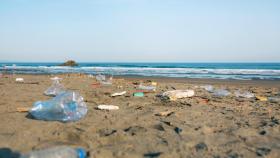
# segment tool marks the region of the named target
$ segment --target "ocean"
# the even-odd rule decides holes
[[[28,74],[52,74],[71,73],[100,74],[124,76],[143,76],[166,77],[193,78],[223,79],[248,80],[280,80],[280,63],[79,63],[79,67],[68,67],[56,66],[61,63],[14,63],[10,62],[8,63],[0,63],[0,73]]]

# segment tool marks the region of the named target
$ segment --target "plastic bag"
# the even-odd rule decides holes
[[[156,91],[156,86],[145,86],[141,84],[140,84],[138,88],[138,89],[142,90],[155,91]]]
[[[106,77],[107,76],[103,75],[100,74],[96,76],[96,80],[102,84],[103,85],[112,85],[112,83],[113,77],[111,77],[107,80],[106,81]]]
[[[183,98],[190,97],[194,96],[195,93],[194,90],[176,90],[172,91],[168,91],[163,93],[162,96],[164,97],[168,97],[171,101],[175,101],[175,100]]]
[[[83,102],[83,97],[81,96],[76,92],[71,91],[67,91],[58,95],[52,99],[47,101],[39,101],[34,103],[33,107],[29,112],[35,119],[51,121],[58,121],[65,122],[76,121],[80,119],[86,115],[87,111],[87,107],[84,101]]]
[[[214,90],[213,86],[211,85],[203,85],[205,86],[200,86],[200,88],[202,88],[209,92],[213,92]]]
[[[100,74],[96,76],[96,80],[100,82],[103,81],[107,80],[106,79],[105,75],[102,75]]]
[[[215,89],[217,90],[213,90],[213,94],[214,96],[223,97],[227,96],[231,94],[228,90],[222,89]]]
[[[247,91],[245,92],[235,91],[235,96],[238,97],[248,98],[252,98],[256,96],[254,94]]]
[[[66,91],[62,84],[61,85],[60,80],[62,80],[61,78],[55,77],[56,78],[52,78],[50,79],[54,81],[53,82],[51,86],[51,87],[48,88],[44,93],[45,95],[50,96],[55,96]]]

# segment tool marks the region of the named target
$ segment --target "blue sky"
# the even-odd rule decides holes
[[[150,0],[32,0],[0,0],[0,61],[61,61],[72,59],[79,61],[102,61],[119,62],[123,61],[134,62],[149,62],[153,61],[160,62],[242,62],[246,61],[253,62],[263,61],[268,62],[280,62],[280,0],[274,0]]]

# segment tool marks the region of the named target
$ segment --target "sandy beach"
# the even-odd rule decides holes
[[[261,101],[254,98],[238,98],[233,95],[222,97],[216,97],[198,86],[210,84],[217,88],[224,88],[233,93],[236,90],[250,91],[256,95],[267,97],[280,97],[280,81],[250,81],[197,79],[126,77],[119,76],[114,78],[112,86],[106,86],[96,87],[92,85],[96,80],[85,75],[57,75],[62,78],[62,83],[66,89],[78,92],[83,96],[88,108],[88,113],[84,118],[76,122],[64,123],[53,121],[43,121],[30,118],[27,113],[15,112],[18,107],[31,108],[35,101],[52,99],[42,93],[52,84],[50,75],[16,75],[5,78],[0,78],[0,150],[6,148],[16,152],[26,153],[33,150],[62,145],[85,148],[89,152],[90,157],[99,158],[115,157],[120,158],[157,157],[163,158],[192,157],[219,158],[262,157],[275,158],[280,157],[280,102]],[[163,100],[155,96],[166,91],[175,90],[195,89],[195,96],[174,101]],[[158,82],[156,93],[148,93],[143,97],[134,97],[133,93],[137,91],[136,86],[141,81],[146,82],[150,80]],[[110,111],[99,110],[95,108],[101,104],[119,105],[120,110]],[[112,98],[110,94],[127,90],[125,95]],[[16,83],[14,79],[18,77],[24,77],[25,83]],[[160,116],[159,113],[168,111],[166,116]]]

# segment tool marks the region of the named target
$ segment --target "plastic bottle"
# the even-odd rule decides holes
[[[42,150],[33,151],[27,154],[22,155],[20,158],[86,158],[87,156],[85,150],[81,148],[77,148],[75,149],[70,147],[62,146],[57,146],[59,147],[54,147]]]
[[[50,96],[55,96],[62,93],[66,91],[62,84],[59,82],[63,79],[56,77],[50,79],[53,81],[53,82],[51,86],[51,87],[48,88],[44,93],[45,95]]]
[[[76,121],[80,119],[86,115],[87,111],[87,107],[84,101],[83,102],[83,97],[81,96],[76,92],[71,91],[67,91],[58,95],[50,100],[46,101],[41,101],[35,102],[32,108],[29,112],[35,119],[51,121],[60,121],[65,122]]]

